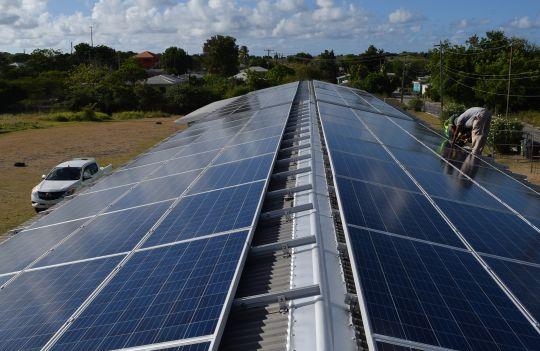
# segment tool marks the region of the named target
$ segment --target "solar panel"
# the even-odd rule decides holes
[[[52,252],[38,262],[35,266],[44,266],[102,256],[131,251],[135,246],[155,223],[172,203],[170,200],[166,202],[103,215],[97,217],[85,227],[65,241]]]
[[[183,198],[160,224],[145,244],[146,247],[173,242],[215,233],[244,228],[251,225],[260,200],[264,185],[264,181],[259,182],[187,196]]]
[[[343,206],[342,211],[347,223],[355,225],[406,236],[427,241],[458,247],[464,246],[452,230],[423,195],[354,180],[338,177],[336,185],[339,189]]]
[[[205,173],[190,190],[188,194],[193,194],[237,185],[266,179],[267,178],[274,159],[274,153],[264,155],[210,167]]]
[[[471,254],[467,252],[413,241],[349,227],[349,233],[359,277],[362,282],[364,296],[374,333],[457,350],[488,350],[492,349],[511,350],[529,350],[537,348],[540,342],[540,337],[525,318]]]
[[[38,350],[42,348],[53,334],[61,327],[70,316],[112,270],[117,265],[121,258],[117,257],[108,258],[24,273],[18,277],[9,285],[0,291],[0,350]]]
[[[235,233],[137,252],[98,296],[75,321],[54,346],[53,350],[78,350],[89,349],[110,350],[159,343],[174,340],[213,335],[242,251],[246,243],[247,231]]]
[[[538,206],[536,195],[501,172],[465,154],[447,148],[438,135],[402,116],[387,112],[391,109],[373,97],[349,89],[316,83],[316,95],[325,94],[322,101],[318,102],[324,136],[328,149],[340,207],[346,226],[346,235],[354,264],[355,279],[361,303],[366,309],[370,336],[379,350],[414,350],[417,345],[430,345],[453,349],[504,349],[523,350],[535,348],[540,338],[530,318],[520,306],[527,308],[538,319],[538,285],[535,279],[525,290],[523,280],[531,281],[539,258],[540,237],[537,231],[467,177],[472,177],[495,193],[516,203],[528,193],[532,208]],[[511,292],[506,291],[476,257],[467,250],[459,235],[488,263]],[[363,111],[366,102],[381,113],[375,114]],[[337,107],[324,102],[330,96],[337,100]],[[517,304],[507,297],[512,291],[515,295]],[[413,187],[410,176],[423,188]],[[396,163],[404,165],[406,173]],[[423,195],[424,189],[431,198]]]
[[[175,198],[181,195],[195,179],[200,174],[201,170],[196,170],[145,181],[139,183],[128,193],[113,204],[108,210],[111,211],[138,206],[142,205]]]
[[[114,188],[103,191],[85,194],[81,194],[74,197],[74,198],[59,205],[59,207],[50,213],[46,215],[37,221],[33,226],[42,226],[78,219],[87,218],[95,215],[102,211],[121,195],[129,190],[129,186],[123,186],[125,187]]]
[[[540,320],[540,301],[538,298],[540,295],[540,266],[527,264],[491,257],[484,257],[484,259],[502,281],[510,288],[536,320]]]
[[[275,151],[278,145],[280,140],[280,136],[277,136],[268,138],[249,143],[237,145],[225,148],[218,158],[215,160],[214,164],[219,164],[241,159],[269,153]]]
[[[22,231],[9,239],[0,244],[0,273],[7,273],[21,270],[37,259],[83,224],[86,220],[77,220],[69,222],[46,227]]]
[[[540,234],[514,214],[502,212],[464,204],[458,204],[445,200],[435,199],[437,203],[476,251],[505,257],[518,260],[535,263],[540,263],[540,252],[537,248],[540,247]]]
[[[0,285],[15,277],[0,293],[0,349],[40,349],[45,345],[54,349],[109,349],[167,342],[162,348],[186,351],[208,350],[212,341],[224,326],[223,313],[231,303],[241,264],[245,259],[247,244],[298,84],[268,90],[271,96],[257,93],[238,99],[238,103],[209,114],[201,121],[161,143],[134,161],[53,210],[26,230],[0,245]]]

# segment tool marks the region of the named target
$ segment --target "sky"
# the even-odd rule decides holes
[[[540,0],[410,0],[406,1],[388,0],[263,0],[259,1],[249,0],[0,0],[0,51],[17,52],[30,52],[37,48],[52,48],[69,53],[71,43],[90,42],[90,25],[94,33],[94,45],[105,45],[122,50],[163,52],[169,46],[182,47],[190,53],[200,53],[205,40],[215,34],[230,35],[237,38],[237,44],[248,46],[251,54],[262,55],[267,48],[288,55],[302,51],[316,54],[331,48],[338,54],[362,52],[371,44],[391,52],[430,50],[440,39],[462,44],[472,34],[482,34],[490,30],[504,30],[507,34],[522,37],[540,45]]]

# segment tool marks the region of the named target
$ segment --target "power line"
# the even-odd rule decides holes
[[[480,77],[480,78],[485,77],[508,77],[508,74],[483,74],[472,72],[466,72],[451,68],[449,66],[445,65],[445,69],[451,72],[458,73],[460,73],[464,75]],[[537,71],[533,71],[523,72],[511,74],[511,76],[517,76],[533,74],[540,74],[540,70],[535,70]],[[508,78],[504,78],[505,80]]]
[[[499,78],[487,77],[477,76],[471,75],[467,72],[449,69],[450,68],[445,68],[446,73],[454,74],[460,77],[461,78],[465,78],[478,80],[493,81],[499,81],[518,80],[531,79],[540,78],[540,71],[534,72],[539,74],[536,75],[526,76],[520,76],[512,78],[503,77]]]
[[[472,90],[489,94],[493,95],[502,96],[518,97],[525,98],[540,98],[540,95],[518,95],[514,94],[498,93],[488,91],[476,88],[465,84],[460,82],[452,77],[447,77],[451,80],[460,85],[468,88]]]

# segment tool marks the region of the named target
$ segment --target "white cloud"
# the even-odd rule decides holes
[[[225,34],[237,37],[239,44],[249,44],[253,42],[260,44],[261,40],[269,40],[284,39],[283,44],[292,39],[307,38],[329,39],[334,38],[351,38],[368,32],[368,17],[364,11],[351,3],[331,0],[317,0],[315,4],[302,0],[263,0],[255,2],[247,2],[240,0],[95,0],[89,14],[78,12],[68,15],[52,15],[47,12],[47,0],[0,0],[0,45],[27,49],[50,46],[67,50],[70,42],[89,41],[89,27],[94,26],[94,43],[107,45],[123,49],[141,50],[146,49],[161,50],[171,45],[186,47],[192,52],[201,50],[202,42],[210,36],[216,34]]]
[[[540,15],[536,20],[532,19],[531,19],[527,16],[525,16],[520,18],[515,18],[510,24],[511,26],[519,29],[523,29],[540,28]]]
[[[410,11],[406,9],[402,8],[396,10],[388,15],[388,21],[392,24],[401,24],[408,23],[421,20],[423,19],[423,16],[416,14],[414,14]]]

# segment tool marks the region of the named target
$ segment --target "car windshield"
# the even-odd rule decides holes
[[[55,168],[46,178],[46,180],[55,180],[60,181],[75,180],[79,180],[81,175],[81,168],[77,167],[64,167],[62,168]]]

